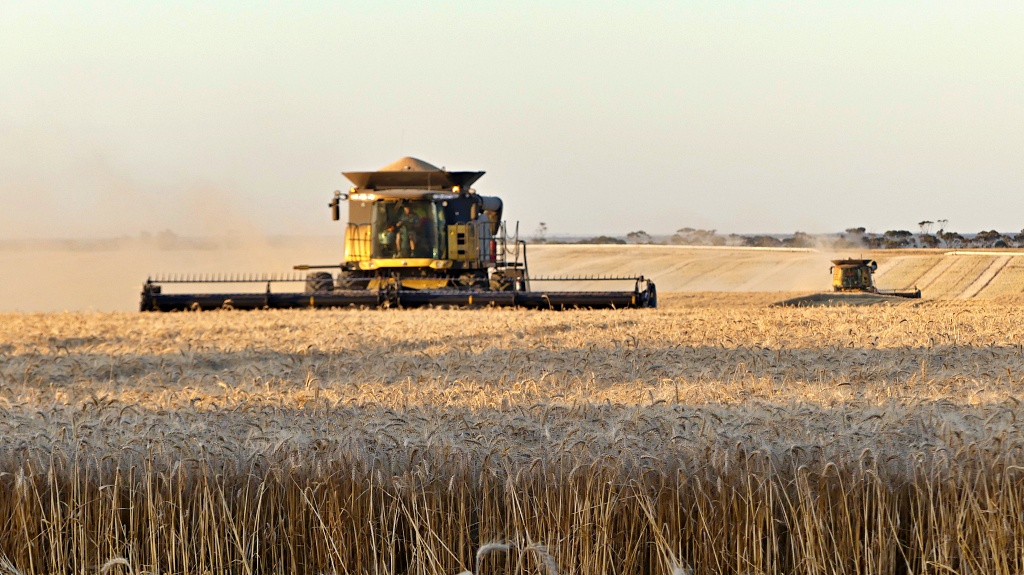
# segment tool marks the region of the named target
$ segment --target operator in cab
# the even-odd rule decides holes
[[[421,219],[413,213],[410,204],[402,204],[398,217],[389,230],[394,232],[397,245],[397,252],[399,256],[404,258],[411,257],[416,247],[417,235],[420,225]]]

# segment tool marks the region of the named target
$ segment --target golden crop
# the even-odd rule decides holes
[[[1019,298],[834,308],[771,308],[775,295],[694,294],[669,297],[660,310],[550,312],[505,310],[376,310],[2,315],[0,324],[0,571],[31,573],[461,573],[1024,573],[1024,414],[1020,403],[1024,374],[1024,325]]]

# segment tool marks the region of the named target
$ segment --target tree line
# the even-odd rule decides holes
[[[588,244],[637,244],[742,247],[838,248],[891,249],[920,248],[1024,248],[1024,229],[1020,233],[1010,234],[991,230],[970,234],[965,234],[944,230],[944,219],[938,222],[926,221],[919,222],[919,231],[915,233],[908,230],[889,230],[882,233],[868,232],[865,227],[852,227],[839,234],[810,234],[798,231],[791,234],[767,235],[720,234],[715,229],[681,228],[670,236],[655,237],[642,230],[630,232],[625,237],[604,235],[564,242]],[[544,233],[533,239],[541,243],[557,243],[548,239]],[[942,227],[933,233],[931,229],[937,222]]]

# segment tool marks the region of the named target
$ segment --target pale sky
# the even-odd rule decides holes
[[[452,170],[485,170],[478,193],[503,197],[507,218],[531,234],[542,220],[553,234],[669,233],[686,226],[740,233],[830,232],[861,225],[872,231],[915,229],[917,221],[947,219],[951,231],[1020,231],[1024,221],[1024,2],[861,2],[453,1],[409,2],[4,2],[0,11],[0,238],[95,237],[172,230],[179,233],[341,234],[326,208],[333,191],[350,185],[339,172],[373,170],[408,154]]]

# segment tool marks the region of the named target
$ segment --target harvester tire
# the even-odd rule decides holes
[[[500,273],[496,273],[491,275],[489,282],[490,291],[513,291],[515,286],[515,280]]]
[[[350,290],[359,289],[367,284],[365,282],[361,283],[356,281],[353,275],[346,271],[340,271],[338,274],[335,286],[337,290]]]
[[[312,272],[307,275],[305,293],[320,293],[333,291],[334,284],[333,277],[329,272]]]
[[[467,273],[456,277],[454,281],[455,285],[461,289],[469,289],[485,287],[489,285],[489,280],[487,276],[476,273]]]

